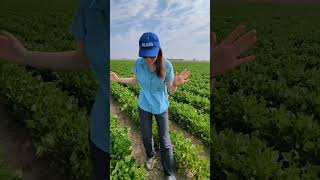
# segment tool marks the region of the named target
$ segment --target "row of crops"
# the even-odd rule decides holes
[[[111,150],[110,154],[112,159],[110,163],[110,178],[115,180],[120,179],[137,179],[144,180],[146,177],[146,170],[142,167],[138,167],[136,163],[131,154],[131,152],[132,148],[131,143],[128,137],[128,128],[125,128],[119,127],[116,116],[115,116],[111,114],[110,121],[110,128],[111,132],[110,136],[111,140],[111,145],[110,143]]]
[[[205,108],[201,108],[198,106],[193,106],[192,102],[196,102],[209,105],[209,99],[200,95],[194,90],[189,90],[194,88],[195,83],[200,87],[207,88],[208,90],[209,72],[208,63],[203,62],[201,63],[188,62],[190,63],[180,62],[173,62],[174,70],[180,72],[185,68],[189,68],[192,74],[190,83],[180,87],[174,95],[170,95],[169,119],[176,122],[180,127],[193,134],[201,140],[205,145],[209,146],[210,142],[210,122],[209,113],[204,112]],[[177,163],[177,167],[179,171],[183,170],[187,174],[195,178],[204,179],[209,178],[210,173],[209,160],[207,159],[200,158],[200,154],[202,153],[204,147],[197,145],[193,145],[190,139],[185,138],[181,132],[178,132],[170,128],[170,136],[173,146],[174,155]],[[137,99],[139,91],[139,85],[128,85],[111,82],[111,95],[121,106],[123,111],[127,113],[135,123],[139,126],[139,121]],[[121,77],[130,77],[133,75],[131,69],[135,61],[113,60],[111,63],[111,70],[117,73]],[[158,137],[155,123],[153,132],[155,137]]]
[[[235,27],[239,24],[245,24],[249,27],[258,30],[258,40],[256,48],[249,53],[256,54],[256,61],[241,67],[218,78],[215,84],[215,89],[211,104],[213,121],[213,144],[222,143],[218,146],[212,146],[211,151],[213,175],[216,179],[227,177],[250,179],[320,179],[320,127],[319,123],[320,97],[320,66],[319,62],[320,55],[319,28],[318,17],[320,17],[318,5],[311,6],[305,5],[237,3],[229,4],[218,2],[213,4],[212,15],[212,28],[220,38],[224,37]],[[230,139],[225,136],[226,132],[232,133],[234,137]],[[221,141],[220,137],[224,137],[225,142]]]
[[[31,73],[26,71],[24,68],[4,63],[1,63],[0,68],[1,96],[5,97],[10,103],[14,112],[23,112],[25,116],[26,127],[30,129],[32,136],[33,143],[39,156],[45,156],[55,160],[51,163],[54,163],[66,174],[68,174],[72,177],[89,177],[89,165],[87,136],[88,128],[87,113],[84,109],[79,107],[75,98],[69,96],[60,90],[52,83],[48,82],[44,82],[39,78],[33,77]]]

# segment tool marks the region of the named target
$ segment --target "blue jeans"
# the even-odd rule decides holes
[[[110,161],[110,157],[109,153],[105,152],[99,148],[91,141],[90,136],[90,131],[88,135],[89,137],[89,143],[90,157],[92,164],[92,170],[91,179],[94,180],[105,180],[110,179],[110,165],[109,167]]]
[[[173,155],[172,147],[169,133],[168,114],[168,110],[161,114],[152,114],[152,113],[145,111],[139,107],[138,106],[138,110],[140,118],[142,137],[143,142],[146,152],[148,158],[152,158],[155,154],[154,143],[152,133],[152,116],[154,115],[157,123],[159,141],[160,143],[160,150],[161,160],[165,175],[167,176],[172,175],[174,175],[175,169],[175,161]]]

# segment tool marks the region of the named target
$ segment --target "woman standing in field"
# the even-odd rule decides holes
[[[128,78],[120,78],[115,72],[110,72],[110,80],[116,82],[128,84],[134,84],[138,83],[140,86],[140,90],[138,100],[138,110],[140,118],[142,137],[147,156],[147,160],[146,165],[148,169],[153,169],[155,154],[154,143],[152,135],[152,116],[154,115],[157,123],[162,165],[167,179],[174,180],[176,179],[174,173],[175,169],[175,165],[169,132],[168,115],[168,108],[169,106],[168,93],[176,93],[177,87],[187,82],[190,74],[190,71],[186,69],[180,74],[177,73],[174,75],[173,67],[170,61],[165,58],[163,58],[159,40],[156,34],[149,32],[142,35],[139,41],[139,57],[136,61],[132,69],[135,76]]]
[[[93,168],[92,175],[92,179],[97,180],[104,180],[109,178],[109,162],[110,158],[109,151],[110,134],[109,92],[109,80],[107,74],[109,71],[109,55],[107,50],[109,47],[109,37],[108,33],[109,29],[109,3],[105,0],[80,0],[80,4],[74,17],[71,30],[73,34],[78,41],[77,49],[63,52],[40,52],[27,50],[19,40],[11,33],[4,31],[0,32],[0,58],[4,59],[11,63],[30,66],[41,69],[49,69],[55,71],[83,71],[92,68],[96,76],[96,80],[100,82],[100,86],[97,90],[95,101],[90,116],[90,127],[88,136],[89,142],[89,154],[92,161]]]

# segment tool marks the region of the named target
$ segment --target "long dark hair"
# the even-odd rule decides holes
[[[156,61],[155,64],[156,62],[156,71],[157,75],[159,78],[164,80],[165,78],[165,68],[163,60],[162,50],[163,49],[159,48]]]

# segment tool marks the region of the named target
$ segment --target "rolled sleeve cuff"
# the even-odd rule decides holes
[[[174,75],[173,66],[172,65],[168,66],[170,67],[169,71],[166,76],[166,80],[169,81],[175,80],[174,79]]]

